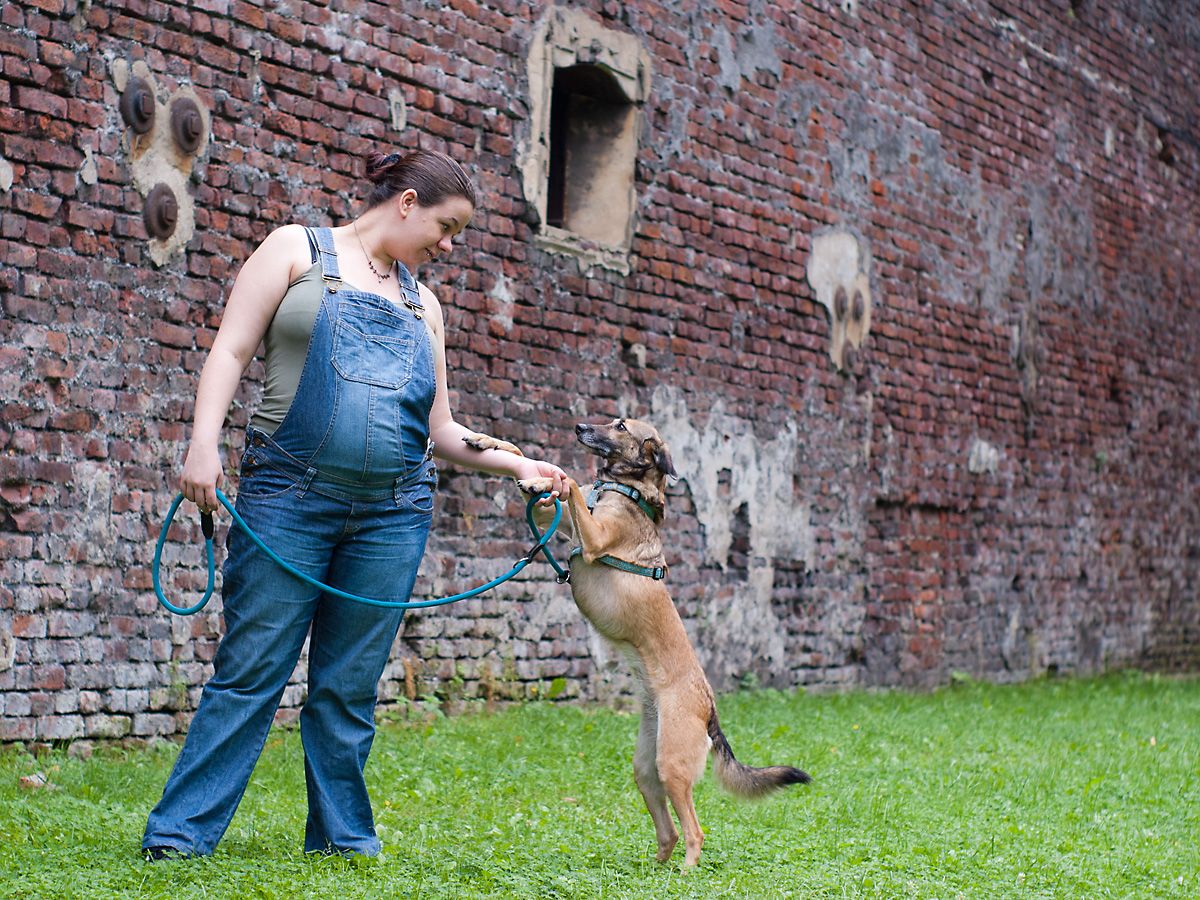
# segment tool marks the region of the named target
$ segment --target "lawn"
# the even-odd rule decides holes
[[[136,853],[146,813],[156,800],[178,748],[167,743],[150,749],[105,748],[85,760],[59,750],[34,758],[18,747],[0,752],[0,897],[456,897],[940,897],[1200,897],[1200,680],[1126,674],[1086,680],[1044,680],[1012,687],[963,682],[932,693],[860,692],[833,695],[752,691],[720,698],[721,723],[740,759],[750,764],[791,763],[809,770],[815,781],[758,804],[731,800],[705,778],[696,799],[708,840],[698,869],[681,873],[682,843],[671,865],[655,864],[653,833],[629,768],[637,718],[605,709],[539,703],[447,718],[417,708],[382,725],[368,769],[385,856],[367,865],[301,855],[305,790],[298,732],[273,732],[242,805],[216,855],[209,859],[147,865]],[[54,788],[21,788],[20,778],[40,771]]]

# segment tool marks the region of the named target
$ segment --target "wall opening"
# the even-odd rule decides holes
[[[551,102],[546,224],[606,244],[622,244],[630,215],[636,150],[635,110],[611,74],[600,66],[581,64],[555,70]]]
[[[648,55],[637,36],[613,30],[585,10],[553,6],[535,30],[528,57],[530,104],[529,131],[517,145],[527,208],[525,218],[534,228],[534,242],[544,249],[577,257],[584,266],[598,265],[627,273],[636,215],[635,172],[642,107],[649,94],[650,68]]]

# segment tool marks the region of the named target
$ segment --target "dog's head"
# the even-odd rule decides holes
[[[616,476],[651,477],[655,474],[674,480],[678,478],[666,444],[654,427],[638,420],[619,418],[606,425],[576,424],[576,433],[580,442],[591,451],[605,460],[603,470]]]

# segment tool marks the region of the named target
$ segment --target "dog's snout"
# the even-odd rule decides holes
[[[591,430],[592,426],[588,424],[584,423],[578,423],[575,427],[576,435],[581,435]]]

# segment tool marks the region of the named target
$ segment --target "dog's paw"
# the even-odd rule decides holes
[[[543,493],[550,493],[553,488],[553,480],[548,477],[538,477],[536,478],[526,479],[517,481],[518,486],[526,495],[533,495]]]
[[[461,438],[467,445],[479,451],[493,449],[511,453],[520,456],[525,455],[514,444],[485,434],[477,433],[471,433]]]

